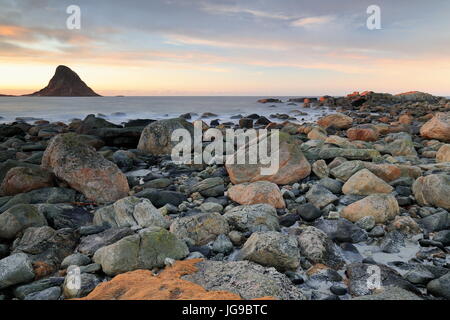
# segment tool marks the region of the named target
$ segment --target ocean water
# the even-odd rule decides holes
[[[219,119],[223,121],[235,121],[230,118],[237,115],[247,116],[254,113],[268,117],[272,114],[281,113],[290,115],[296,118],[298,122],[310,122],[327,113],[327,108],[304,108],[302,104],[290,105],[287,101],[290,97],[275,97],[285,102],[276,104],[263,104],[256,102],[262,97],[242,97],[237,97],[0,97],[0,122],[7,123],[23,118],[29,123],[41,119],[52,121],[58,121],[69,122],[73,119],[82,119],[89,114],[99,114],[106,119],[114,123],[119,124],[132,119],[153,119],[157,120],[179,116],[186,113],[195,113],[191,120],[199,119],[203,113],[210,112],[218,115],[207,120]],[[307,113],[307,115],[298,115],[298,111]],[[283,120],[270,119],[275,122]]]

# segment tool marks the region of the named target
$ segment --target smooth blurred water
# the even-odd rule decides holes
[[[104,114],[106,119],[115,123],[121,123],[131,119],[161,119],[175,117],[189,112],[199,114],[191,118],[194,120],[199,118],[203,112],[209,112],[219,115],[210,119],[217,118],[227,122],[232,116],[240,114],[244,116],[254,113],[268,117],[270,114],[281,113],[289,114],[296,117],[301,122],[314,120],[327,112],[327,108],[303,108],[302,104],[291,105],[287,103],[273,104],[269,103],[265,104],[256,103],[262,97],[206,97],[201,97],[0,97],[0,122],[11,122],[19,118],[28,117],[31,123],[36,119],[43,119],[51,121],[62,121],[67,122],[76,118],[82,119],[89,114]],[[296,110],[306,112],[308,116],[299,116],[292,112]],[[291,97],[274,97],[286,101]],[[119,112],[123,114],[114,114]]]

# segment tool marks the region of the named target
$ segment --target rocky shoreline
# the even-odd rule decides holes
[[[50,300],[69,299],[242,299],[269,298],[287,300],[395,300],[450,299],[450,100],[417,92],[395,95],[364,92],[337,98],[328,96],[300,101],[310,108],[328,107],[334,112],[313,123],[274,122],[258,115],[250,115],[237,119],[240,123],[202,122],[203,129],[256,128],[279,129],[283,157],[278,173],[259,177],[257,167],[250,165],[180,165],[172,162],[170,136],[175,128],[194,129],[188,114],[169,120],[140,119],[117,125],[92,115],[68,124],[41,120],[31,124],[20,122],[0,125],[0,299]],[[370,286],[374,269],[380,276],[379,286]],[[262,99],[261,103],[276,104],[278,99]]]

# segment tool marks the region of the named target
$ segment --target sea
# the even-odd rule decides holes
[[[209,96],[193,97],[169,96],[163,97],[153,96],[149,97],[0,97],[0,123],[10,123],[16,121],[23,121],[31,123],[37,120],[60,121],[67,123],[74,119],[82,119],[92,113],[118,125],[134,119],[151,119],[158,120],[176,117],[188,113],[193,113],[191,120],[201,119],[203,113],[212,113],[216,115],[209,118],[207,122],[214,119],[220,119],[222,123],[227,121],[238,122],[234,117],[240,115],[244,117],[251,114],[256,114],[267,117],[275,122],[283,121],[269,117],[274,114],[287,114],[297,119],[292,121],[301,123],[314,121],[329,112],[328,108],[322,107],[305,108],[301,102],[293,104],[287,101],[291,98],[300,98],[298,97],[270,97],[280,99],[284,103],[268,103],[264,104],[256,102],[263,97],[235,96]]]

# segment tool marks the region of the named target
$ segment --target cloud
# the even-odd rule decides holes
[[[315,17],[307,17],[299,19],[296,20],[291,23],[291,26],[298,27],[309,27],[314,26],[327,24],[331,22],[335,19],[333,16],[317,16]]]

